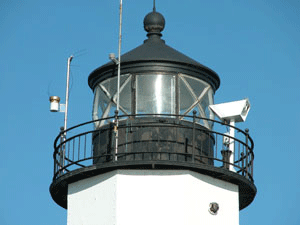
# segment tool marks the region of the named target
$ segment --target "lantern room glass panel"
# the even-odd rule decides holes
[[[103,118],[112,117],[115,113],[117,101],[117,77],[113,77],[106,80],[98,84],[94,91],[93,119],[93,120],[97,120]],[[119,115],[131,114],[131,75],[127,75],[120,76],[120,106]],[[108,121],[101,121],[95,123],[96,126],[100,126],[106,123]]]
[[[194,77],[182,74],[179,74],[179,102],[180,114],[183,115],[193,116],[193,111],[196,111],[196,115],[203,118],[212,119],[214,116],[212,112],[210,111],[208,106],[213,103],[213,95],[214,93],[210,85],[202,80]],[[197,121],[199,123],[203,125],[208,128],[212,128],[212,123],[206,120],[202,119]]]
[[[136,75],[136,110],[137,114],[144,114],[142,113],[151,114],[175,114],[175,75],[166,75],[159,74],[155,75]]]
[[[180,119],[191,120],[193,118],[183,117],[184,116],[193,116],[193,111],[197,111],[196,115],[203,118],[213,119],[214,115],[208,106],[213,104],[213,98],[214,92],[210,85],[202,80],[188,75],[180,74],[151,74],[122,75],[120,82],[120,106],[119,115],[142,114],[177,114],[184,115]],[[94,91],[95,92],[93,114],[93,120],[115,116],[114,115],[116,109],[117,95],[117,76],[106,80],[98,84]],[[204,119],[201,119],[196,121],[208,128],[212,128],[212,123]],[[107,122],[97,122],[95,126],[101,126]]]

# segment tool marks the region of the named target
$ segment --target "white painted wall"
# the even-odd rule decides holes
[[[238,186],[236,185],[207,176],[186,170],[117,170],[73,183],[69,185],[68,196],[68,225],[158,225],[164,225],[168,224],[177,225],[239,225],[239,213]],[[216,201],[220,207],[217,215],[212,215],[209,211],[209,204]]]

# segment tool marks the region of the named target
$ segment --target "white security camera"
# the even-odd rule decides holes
[[[209,107],[216,115],[220,120],[224,122],[224,121],[228,122],[230,121],[239,122],[243,122],[245,121],[247,116],[250,109],[250,103],[248,97],[247,99],[236,101],[225,103],[210,105]]]

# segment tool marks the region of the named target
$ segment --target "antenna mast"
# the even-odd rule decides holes
[[[64,126],[64,130],[68,129],[67,128],[67,124],[68,110],[69,93],[69,87],[70,71],[70,64],[73,58],[73,55],[72,55],[68,58],[67,73],[66,89],[66,95],[65,110]]]
[[[120,81],[121,63],[121,50],[122,32],[122,0],[120,0],[120,6],[119,25],[119,38],[118,57],[118,62],[117,60],[118,65],[118,69],[117,88],[117,107],[115,115],[116,115],[115,122],[115,159],[117,162],[118,152],[118,116],[120,104]]]
[[[117,90],[117,110],[119,113],[120,100],[119,102],[120,92],[120,74],[121,58],[121,49],[122,33],[122,0],[120,0],[120,10],[119,27],[119,39],[118,56],[118,82],[117,87],[118,85]]]

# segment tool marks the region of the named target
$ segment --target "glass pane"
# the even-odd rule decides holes
[[[110,101],[107,96],[99,86],[97,86],[95,90],[94,102],[93,111],[93,119],[100,119],[105,110],[107,106]]]
[[[179,94],[180,110],[180,114],[183,114],[192,116],[195,109],[197,113],[197,116],[205,118],[213,118],[212,112],[209,110],[208,106],[213,103],[213,92],[211,87],[205,82],[196,78],[185,75],[179,75],[179,88],[180,96]],[[211,127],[211,123],[205,120],[201,120],[197,122],[209,128]]]
[[[208,106],[213,104],[212,97],[212,89],[210,89],[203,97],[200,102],[203,109],[205,109],[205,114],[207,119],[208,118],[212,119],[212,117],[211,117],[213,113],[212,112],[209,108]]]
[[[124,110],[126,114],[131,114],[131,81],[131,77],[124,82],[123,83],[120,88],[120,106],[121,110],[120,111]]]
[[[93,111],[93,120],[110,117],[115,115],[117,96],[117,76],[106,80],[99,84],[95,89],[95,93]],[[130,75],[122,75],[120,78],[120,110],[119,115],[123,115],[125,111],[125,113],[130,114],[131,108],[131,79]],[[99,125],[105,124],[104,122]]]
[[[196,117],[206,118],[207,117],[203,116],[202,112],[200,110],[201,105],[200,104],[196,104],[196,106],[189,111],[186,115],[191,116],[189,117],[185,117],[184,120],[194,121],[193,120],[193,111],[196,111]],[[196,119],[196,123],[198,123],[208,128],[210,128],[210,123],[206,120],[200,119]]]
[[[214,103],[214,93],[211,87],[208,93],[209,101],[209,105],[213,105]],[[214,119],[215,115],[212,111],[212,109],[211,111],[208,107],[210,114],[209,118],[212,119]]]
[[[104,91],[106,91],[106,94],[110,97],[108,98],[112,98],[115,94],[117,90],[117,79],[115,78],[111,78],[101,83],[102,89]]]
[[[180,114],[184,114],[192,105],[196,100],[192,95],[191,91],[188,89],[186,85],[182,79],[179,79],[179,96]]]
[[[200,102],[201,103],[201,107],[205,110],[205,117],[208,118],[209,118],[210,114],[208,108],[209,102],[208,93],[206,93],[202,98]]]
[[[169,75],[136,75],[136,98],[137,100],[136,105],[137,109],[137,113],[145,113],[162,114],[166,113],[167,114],[175,114],[175,76]]]
[[[99,109],[99,87],[97,86],[94,90],[94,96],[93,109],[92,116],[93,120],[97,120],[99,117],[98,113]]]
[[[189,85],[192,89],[194,93],[197,97],[198,98],[206,87],[209,85],[200,80],[189,76],[183,75],[183,78],[187,81]]]
[[[102,82],[101,84],[106,90],[109,94],[110,97],[112,97],[116,94],[117,90],[117,77],[113,77],[113,78],[108,79]],[[122,86],[129,76],[130,75],[121,75],[120,78],[120,87]]]

